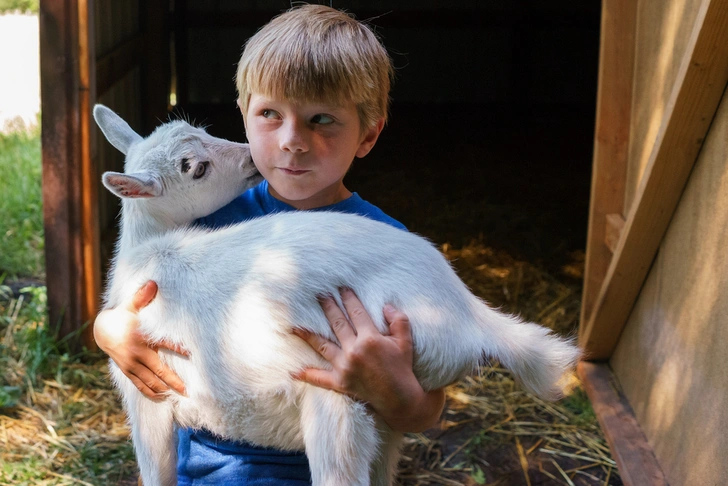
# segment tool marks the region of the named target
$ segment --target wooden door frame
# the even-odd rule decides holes
[[[168,114],[169,74],[169,0],[140,0],[140,32],[97,60],[95,49],[94,0],[40,0],[39,24],[40,38],[42,159],[46,274],[50,325],[62,337],[81,330],[78,339],[70,339],[69,344],[76,350],[83,346],[95,350],[91,323],[100,309],[102,286],[98,206],[100,175],[92,148],[97,131],[92,120],[91,110],[99,94],[110,88],[136,66],[141,67],[142,85],[141,99],[142,129],[147,134]]]
[[[41,0],[39,12],[40,39],[42,159],[46,273],[50,326],[54,329],[58,326],[60,335],[65,336],[77,331],[82,323],[88,322],[95,314],[101,286],[98,251],[97,196],[94,190],[96,178],[90,155],[90,107],[95,81],[93,73],[93,43],[90,36],[93,31],[92,3],[87,0]],[[81,342],[87,346],[94,346],[90,328],[86,327],[81,334]]]

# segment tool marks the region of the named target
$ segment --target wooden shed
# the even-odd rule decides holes
[[[103,103],[119,113],[143,136],[175,112],[209,126],[210,134],[245,142],[242,120],[235,107],[234,70],[245,40],[274,16],[291,7],[291,0],[230,1],[208,0],[40,0],[43,177],[46,236],[46,269],[51,323],[60,322],[62,335],[74,331],[97,315],[106,265],[114,247],[119,204],[99,183],[102,171],[121,170],[124,157],[103,140],[90,115],[94,103]],[[555,115],[568,120],[569,139],[584,141],[568,149],[579,165],[562,169],[567,178],[588,178],[590,124],[593,120],[598,48],[599,0],[514,0],[509,2],[468,0],[455,3],[444,0],[335,0],[332,6],[354,12],[359,19],[368,19],[383,38],[398,71],[394,89],[393,118],[405,119],[402,138],[439,129],[440,119],[467,117],[467,128],[448,131],[450,137],[470,137],[451,142],[455,148],[472,146],[485,130],[508,121],[521,128],[524,118],[536,113],[540,121]],[[583,247],[582,220],[586,227],[587,185],[580,182],[577,191],[585,203],[567,205],[568,222],[577,220],[574,247]],[[549,163],[564,164],[572,159],[559,157],[538,166],[545,169]],[[93,346],[88,327],[82,341]],[[480,158],[481,147],[468,149]],[[441,162],[419,161],[434,167]]]
[[[605,0],[603,4],[598,101],[584,293],[579,338],[590,359],[602,364],[584,363],[580,370],[626,484],[728,485],[728,417],[724,412],[728,397],[728,369],[723,348],[728,341],[728,305],[723,297],[728,287],[728,104],[725,93],[728,76],[728,1],[722,0]]]

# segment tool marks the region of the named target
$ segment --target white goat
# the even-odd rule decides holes
[[[306,450],[315,486],[391,485],[399,455],[401,438],[363,404],[341,394],[292,380],[291,374],[307,367],[328,367],[327,363],[303,341],[290,333],[295,326],[336,340],[316,296],[337,295],[339,287],[353,288],[382,333],[386,328],[381,309],[389,302],[410,318],[415,351],[414,372],[426,391],[442,387],[473,371],[484,357],[498,358],[531,392],[552,400],[561,394],[560,380],[581,356],[575,345],[550,333],[547,329],[497,312],[469,292],[443,256],[424,238],[363,217],[330,212],[300,212],[271,215],[215,231],[184,227],[191,222],[225,204],[257,179],[246,145],[219,140],[179,120],[163,125],[144,140],[107,107],[95,106],[94,117],[109,141],[126,155],[125,173],[104,173],[105,186],[122,199],[122,227],[106,304],[111,308],[128,301],[144,281],[155,280],[160,288],[156,299],[139,313],[140,329],[154,340],[167,339],[190,350],[190,358],[161,350],[162,359],[185,381],[188,397],[172,393],[162,403],[149,400],[111,363],[113,379],[123,395],[142,478],[146,486],[176,484],[176,439],[173,425],[206,429],[221,437],[286,450]]]

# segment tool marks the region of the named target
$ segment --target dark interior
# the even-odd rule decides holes
[[[441,0],[333,1],[333,5],[366,20],[382,38],[396,66],[390,120],[372,154],[354,163],[346,184],[415,231],[437,242],[463,245],[473,238],[548,268],[558,268],[585,248],[597,82],[600,2],[596,0],[525,1],[462,1],[455,4]],[[234,72],[244,41],[269,19],[292,5],[286,1],[241,2],[204,0],[175,1],[173,90],[177,99],[174,111],[207,126],[211,134],[238,141],[245,141],[243,123],[235,105]]]

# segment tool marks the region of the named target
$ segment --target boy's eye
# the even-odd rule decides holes
[[[266,118],[276,118],[278,115],[276,111],[274,110],[268,109],[264,109],[263,111],[262,109],[261,115]]]
[[[325,114],[317,114],[312,117],[311,122],[315,124],[319,124],[326,125],[334,123],[334,119],[330,116]]]

